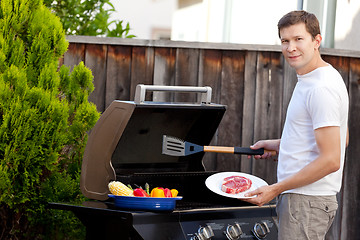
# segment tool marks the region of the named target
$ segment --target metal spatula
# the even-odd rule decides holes
[[[182,140],[171,136],[163,135],[163,140],[162,153],[167,155],[176,156],[185,156],[196,153],[201,152],[206,152],[229,153],[235,154],[258,155],[262,155],[266,152],[271,152],[272,156],[276,155],[276,151],[272,151],[264,150],[263,148],[254,150],[249,148],[241,147],[234,147],[212,146],[202,146]]]

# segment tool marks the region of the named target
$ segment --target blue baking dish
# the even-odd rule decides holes
[[[116,207],[135,210],[139,210],[160,211],[171,211],[175,209],[176,203],[177,200],[181,200],[182,198],[181,196],[177,197],[168,198],[148,197],[144,197],[124,196],[120,196],[109,194],[108,195],[109,197],[114,199],[114,203]]]

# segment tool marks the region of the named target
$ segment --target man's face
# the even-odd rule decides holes
[[[318,50],[320,46],[321,39],[321,35],[317,35],[314,40],[308,31],[307,31],[304,23],[301,23],[284,28],[280,30],[282,52],[288,64],[296,70],[297,74],[302,75],[312,71],[316,68],[316,65],[320,57]]]

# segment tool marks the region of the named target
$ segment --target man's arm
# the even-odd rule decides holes
[[[324,177],[333,172],[337,171],[340,167],[341,150],[340,141],[340,127],[324,127],[315,130],[315,138],[320,153],[319,157],[292,176],[280,182],[267,186],[261,187],[247,194],[247,196],[251,196],[258,195],[255,198],[247,199],[247,201],[260,206],[270,201],[284,191],[304,186],[312,183]]]

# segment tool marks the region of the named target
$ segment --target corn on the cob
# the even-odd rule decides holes
[[[113,195],[124,196],[134,196],[133,194],[133,190],[132,190],[125,185],[121,182],[117,181],[113,181],[108,184],[108,186],[110,191]]]

